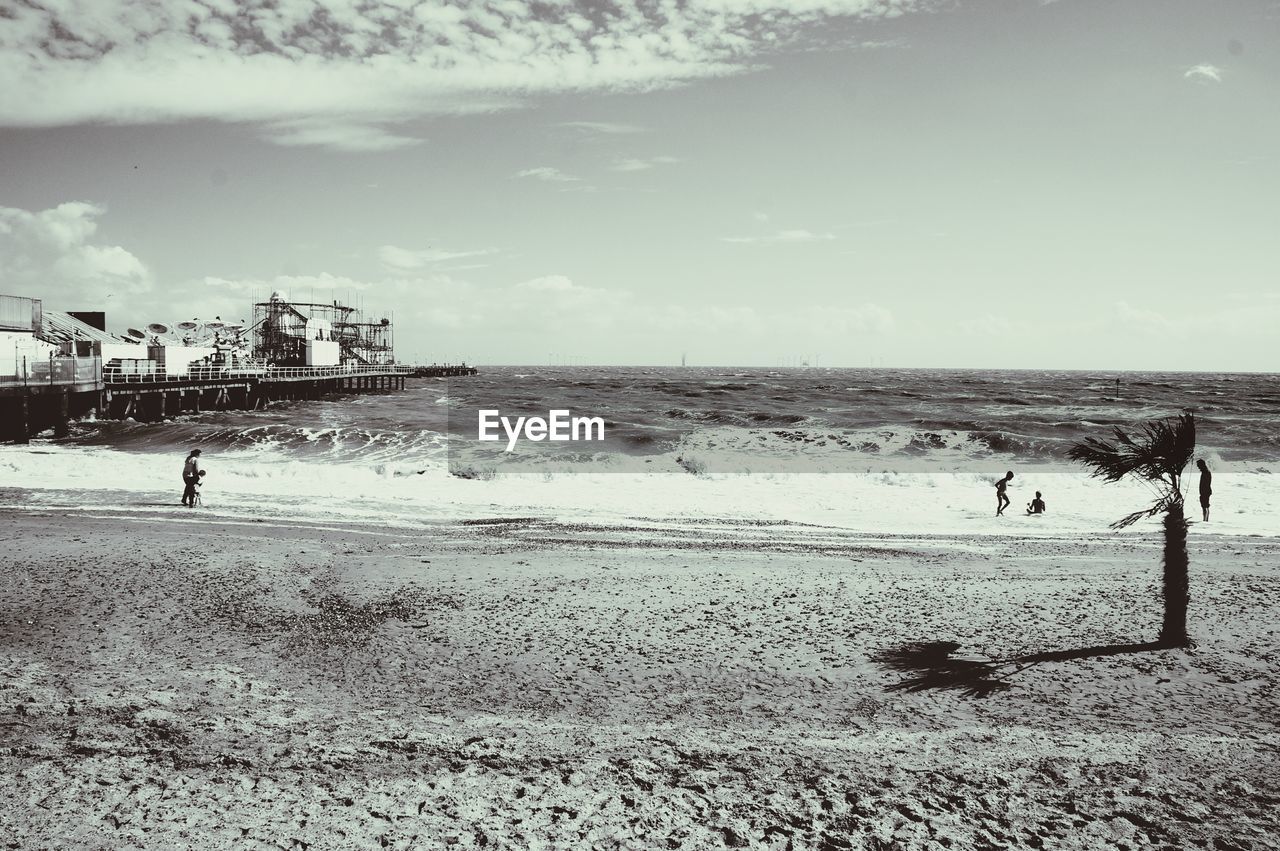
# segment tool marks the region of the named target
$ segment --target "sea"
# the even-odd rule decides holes
[[[1014,513],[1039,489],[1050,507],[1036,528],[1050,535],[1097,530],[1153,497],[1143,483],[1104,484],[1066,457],[1072,444],[1188,412],[1197,418],[1197,453],[1215,474],[1215,532],[1280,535],[1280,375],[798,368],[484,367],[476,377],[409,380],[406,390],[272,404],[268,409],[181,415],[160,423],[79,421],[63,440],[46,433],[27,446],[0,446],[0,504],[25,509],[179,511],[180,469],[188,451],[199,447],[207,473],[201,511],[241,516],[332,518],[401,527],[475,516],[531,513],[587,523],[647,519],[795,522],[886,534],[997,534],[993,481],[1013,470]],[[524,441],[511,453],[505,443],[477,441],[477,411],[484,409],[515,419],[561,410],[605,421],[603,441]],[[1189,466],[1186,489],[1194,495],[1196,473]]]

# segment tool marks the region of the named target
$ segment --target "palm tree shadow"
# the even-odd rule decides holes
[[[1011,678],[1032,665],[1043,662],[1057,662],[1166,649],[1170,649],[1168,644],[1153,642],[1103,645],[1022,655],[1003,660],[976,660],[960,658],[953,655],[961,646],[956,642],[935,641],[931,642],[916,642],[885,650],[873,656],[872,660],[887,668],[908,675],[902,681],[888,686],[889,691],[955,690],[969,697],[983,697],[1012,688]]]

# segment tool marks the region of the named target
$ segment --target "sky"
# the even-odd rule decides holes
[[[248,319],[252,303],[282,290],[295,300],[343,300],[394,320],[400,360],[520,363],[787,365],[1280,372],[1280,2],[1156,0],[648,0],[641,2],[378,0],[0,0],[0,292],[42,298],[50,309],[105,310],[112,329],[192,318]]]

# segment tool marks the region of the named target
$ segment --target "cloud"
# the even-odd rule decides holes
[[[738,345],[745,339],[773,345],[783,338],[796,344],[818,338],[838,341],[862,335],[888,333],[894,326],[892,314],[877,305],[756,305],[751,303],[698,305],[682,301],[663,301],[632,291],[585,285],[562,274],[545,274],[487,287],[434,270],[436,263],[491,253],[496,249],[456,250],[382,245],[375,253],[386,274],[366,277],[327,273],[238,278],[210,275],[158,286],[145,263],[126,249],[96,238],[105,208],[88,202],[69,202],[40,212],[0,206],[0,267],[6,270],[5,290],[44,299],[54,309],[105,309],[112,329],[191,316],[248,319],[253,304],[280,290],[300,301],[348,300],[356,294],[371,312],[395,310],[407,351],[440,335],[457,334],[448,345],[484,346],[539,359],[546,340],[590,338],[606,349],[614,339],[628,339],[640,352],[675,344],[679,338],[710,340],[706,334],[716,334],[720,345]]]
[[[541,277],[516,284],[517,289],[539,292],[567,292],[577,289],[569,278],[562,275],[554,275]]]
[[[660,165],[671,164],[680,162],[679,158],[668,156],[656,156],[647,159],[635,158],[625,158],[618,161],[610,168],[615,171],[626,172],[648,170]]]
[[[208,275],[199,281],[202,286],[222,289],[265,299],[273,292],[282,292],[299,300],[305,300],[314,289],[330,294],[340,290],[355,291],[367,290],[373,287],[370,283],[345,276],[338,276],[327,273],[310,275],[280,275],[268,278],[251,278],[229,279]]]
[[[345,123],[320,119],[300,119],[269,124],[264,131],[265,137],[279,145],[292,146],[317,146],[345,152],[380,152],[400,149],[421,144],[423,139],[395,134],[378,125]]]
[[[818,242],[834,240],[836,236],[830,232],[816,233],[802,229],[779,230],[774,234],[762,236],[744,236],[722,237],[722,241],[733,243],[746,244],[758,243],[767,244],[793,244]]]
[[[1127,302],[1122,300],[1115,303],[1112,321],[1124,328],[1154,336],[1163,336],[1175,330],[1176,324],[1159,312],[1146,308],[1132,306]]]
[[[1222,80],[1223,69],[1211,64],[1198,64],[1186,70],[1183,75],[1185,79],[1191,80],[1203,83],[1214,82],[1219,84]]]
[[[452,260],[481,256],[494,253],[496,249],[487,249],[456,251],[430,248],[421,250],[412,250],[390,245],[383,245],[377,249],[378,260],[389,270],[414,270]]]
[[[482,112],[519,107],[547,94],[644,92],[754,70],[771,50],[807,38],[819,39],[834,19],[883,19],[935,5],[933,0],[631,0],[605,5],[558,0],[539,3],[481,0],[460,5],[449,0],[95,0],[91,2],[8,3],[0,20],[0,126],[40,127],[101,123],[139,125],[198,120],[253,124],[272,142],[360,152],[393,150],[420,143],[393,128],[425,116]],[[632,132],[628,125],[584,121],[565,124],[595,133]]]
[[[590,133],[610,135],[630,134],[646,132],[645,128],[629,124],[591,121],[573,121],[569,122],[562,122],[556,126],[574,129],[586,133]]]
[[[545,166],[526,169],[516,173],[514,176],[518,178],[530,178],[550,182],[576,182],[581,178],[567,174],[553,167],[547,167]]]
[[[541,361],[550,345],[583,347],[582,351],[598,351],[608,360],[662,358],[694,339],[709,350],[771,352],[776,348],[806,350],[815,347],[829,351],[866,338],[893,334],[896,324],[890,311],[872,303],[821,304],[725,303],[703,304],[655,299],[651,294],[587,284],[556,272],[484,285],[448,274],[403,272],[366,280],[326,274],[235,280],[208,278],[184,286],[183,306],[197,315],[237,316],[250,311],[250,304],[279,289],[305,300],[314,282],[318,300],[343,297],[344,289],[355,293],[372,311],[394,309],[398,352],[407,359],[423,352],[465,354],[466,358],[513,363]]]
[[[1072,338],[1104,340],[1128,344],[1131,354],[1134,341],[1140,341],[1152,364],[1164,369],[1247,369],[1271,362],[1276,327],[1280,324],[1280,299],[1271,298],[1265,292],[1254,292],[1237,299],[1226,297],[1209,302],[1201,301],[1178,305],[1163,299],[1159,310],[1121,300],[1077,323],[1071,331]]]
[[[142,261],[124,248],[95,241],[99,220],[106,212],[105,207],[89,202],[75,201],[37,212],[0,206],[0,265],[4,270],[4,287],[7,292],[44,299],[52,309],[102,309],[111,298],[113,307],[140,299],[154,287],[153,274]]]

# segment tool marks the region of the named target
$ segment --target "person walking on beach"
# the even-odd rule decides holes
[[[1197,465],[1201,473],[1199,481],[1199,493],[1203,516],[1203,521],[1208,523],[1210,510],[1210,499],[1212,492],[1212,474],[1203,459],[1197,460]]]
[[[1008,484],[1014,477],[1013,471],[1007,471],[1006,476],[995,483],[997,499],[997,516],[1002,516],[1004,509],[1012,502],[1006,492]]]
[[[185,459],[182,475],[185,487],[182,497],[182,504],[188,507],[194,507],[196,496],[196,489],[201,472],[199,468],[199,458],[202,450],[193,449]]]

